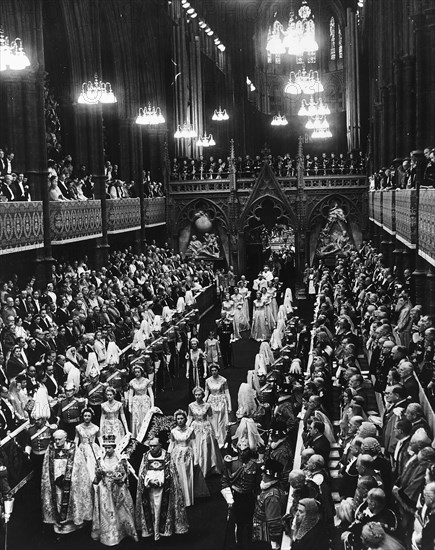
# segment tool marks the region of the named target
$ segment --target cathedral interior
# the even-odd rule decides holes
[[[435,74],[435,2],[431,0],[4,0],[0,1],[0,137],[2,186],[0,196],[0,280],[6,281],[14,274],[24,283],[31,271],[42,286],[49,278],[54,264],[84,259],[94,270],[105,266],[110,251],[130,249],[139,254],[149,244],[168,245],[184,258],[201,251],[217,268],[229,268],[253,281],[269,256],[279,261],[297,291],[302,291],[302,273],[307,266],[333,265],[340,250],[370,242],[381,251],[387,265],[412,272],[413,303],[424,304],[426,314],[435,314],[435,152]],[[82,195],[63,200],[52,167],[72,168]],[[16,199],[7,180],[12,174],[22,178],[23,199]],[[294,49],[290,39],[292,31],[304,34],[304,46]],[[87,182],[93,188],[86,197]]]
[[[207,0],[197,4],[177,1],[97,1],[4,0],[0,7],[3,42],[18,44],[30,63],[23,71],[6,68],[0,75],[0,143],[5,155],[13,152],[12,171],[25,176],[31,201],[16,204],[0,203],[2,270],[5,276],[34,267],[42,281],[54,260],[85,250],[94,265],[101,265],[111,246],[133,245],[137,251],[145,241],[166,241],[182,254],[186,251],[198,211],[205,213],[220,244],[222,261],[240,272],[257,272],[262,262],[261,230],[284,224],[293,231],[295,268],[319,262],[320,238],[332,204],[344,210],[350,240],[357,245],[369,238],[383,248],[387,257],[420,272],[420,292],[433,262],[432,190],[420,191],[426,166],[423,151],[432,149],[435,83],[433,78],[434,8],[431,1],[313,1]],[[90,203],[51,201],[46,183],[49,167],[68,158],[93,180],[94,194]],[[275,53],[273,40],[285,34],[289,19],[304,23],[315,43],[315,51]],[[104,182],[110,164],[133,191],[127,201],[107,200]],[[412,158],[413,188],[387,194],[367,192],[398,178],[402,162]],[[113,91],[117,102],[81,102],[79,96],[83,86],[91,93],[97,81]],[[149,183],[158,182],[160,197],[149,198]],[[145,119],[158,108],[162,121],[148,124]],[[194,130],[198,138],[174,136],[177,131]],[[314,122],[328,128],[311,130]]]

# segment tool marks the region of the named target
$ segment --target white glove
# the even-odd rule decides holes
[[[234,504],[234,500],[231,488],[227,487],[228,488],[223,488],[221,491],[221,493],[229,506],[231,506]]]

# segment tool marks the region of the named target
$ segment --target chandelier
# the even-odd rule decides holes
[[[197,132],[194,130],[192,125],[185,122],[182,125],[178,125],[176,132],[174,134],[174,138],[179,139],[195,139],[197,136]]]
[[[208,137],[205,132],[204,135],[197,140],[197,146],[202,147],[206,147],[215,146],[216,144],[215,139],[214,141],[213,136],[211,133]]]
[[[321,116],[317,115],[315,116],[310,118],[307,122],[305,126],[306,129],[319,130],[328,130],[329,128],[329,124],[325,116]]]
[[[285,115],[280,115],[278,112],[278,115],[275,115],[272,120],[271,123],[271,125],[276,126],[286,126],[288,123],[287,119]]]
[[[143,125],[156,125],[165,123],[165,119],[162,114],[160,107],[151,106],[150,103],[147,108],[143,109],[144,108],[139,108],[139,114],[136,119],[136,124]]]
[[[312,94],[308,103],[305,99],[302,100],[302,104],[298,112],[298,116],[306,116],[313,117],[317,115],[321,116],[330,115],[330,110],[328,106],[324,103],[321,97],[316,103]]]
[[[82,84],[82,90],[79,96],[78,101],[79,104],[93,104],[104,103],[102,104],[116,103],[117,100],[112,90],[111,84],[108,82],[99,81],[97,73],[95,73],[94,82],[89,81]]]
[[[0,27],[0,71],[4,71],[8,69],[13,70],[23,70],[30,66],[30,62],[22,46],[22,41],[19,37],[10,42],[8,37],[4,35],[4,31],[2,27]]]
[[[311,137],[314,139],[332,138],[332,134],[330,130],[328,129],[315,129],[312,134]]]
[[[315,26],[313,13],[306,0],[302,0],[302,3],[296,15],[291,10],[287,29],[276,19],[268,33],[266,49],[270,54],[284,54],[286,51],[290,55],[302,56],[305,52],[310,53],[318,50],[318,45],[315,39]]]
[[[225,121],[229,119],[229,116],[224,108],[223,112],[220,106],[218,111],[215,108],[212,118],[213,121]]]
[[[306,95],[311,95],[323,92],[324,89],[319,77],[318,71],[311,70],[307,72],[304,65],[303,68],[296,73],[292,70],[289,76],[289,80],[284,90],[286,94],[297,95],[303,94]]]

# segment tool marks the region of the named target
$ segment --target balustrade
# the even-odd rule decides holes
[[[421,189],[420,192],[418,210],[418,237],[419,255],[431,262],[433,265],[435,258],[435,189]]]
[[[43,247],[43,211],[42,202],[33,201],[35,202],[0,202],[0,255],[18,251],[23,251]]]
[[[124,199],[115,199],[107,200],[107,214],[108,232],[109,234],[118,233],[140,229],[141,225],[140,202],[140,198],[126,198]],[[159,200],[157,199],[145,199],[146,203],[151,200]],[[163,222],[164,220],[164,213],[163,215]]]

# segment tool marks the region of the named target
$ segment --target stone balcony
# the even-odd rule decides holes
[[[411,249],[418,249],[418,254],[435,266],[435,189],[401,190],[377,191],[369,193],[369,219],[406,246]]]
[[[43,203],[39,201],[30,202],[0,202],[0,255],[40,248],[44,247],[44,228]],[[102,237],[102,218],[101,203],[98,199],[87,201],[49,202],[49,213],[50,241],[52,245],[58,245]],[[109,234],[116,234],[141,229],[141,210],[139,198],[107,200],[107,230]],[[166,224],[166,197],[144,198],[144,218],[145,228]]]

